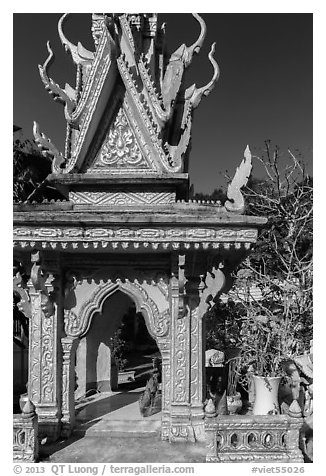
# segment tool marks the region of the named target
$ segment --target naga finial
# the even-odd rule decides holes
[[[248,145],[247,146],[244,153],[244,159],[236,170],[235,174],[231,182],[228,186],[227,195],[228,200],[226,201],[224,205],[227,210],[233,212],[243,213],[245,208],[244,198],[241,192],[241,188],[247,184],[252,168],[252,163],[251,161],[252,157],[251,152]]]
[[[191,61],[193,54],[198,54],[204,42],[206,35],[206,26],[205,22],[202,17],[198,14],[196,13],[192,13],[193,17],[199,22],[201,29],[198,39],[189,47],[187,47],[187,49],[189,56],[189,61]]]
[[[51,157],[52,161],[52,173],[62,173],[62,168],[66,161],[65,157],[58,150],[51,141],[46,135],[40,132],[38,123],[34,120],[33,127],[33,133],[35,141],[43,156]]]
[[[192,108],[195,109],[199,104],[203,95],[208,96],[213,89],[219,77],[220,73],[218,65],[216,61],[213,56],[215,49],[215,43],[213,43],[209,52],[208,57],[213,67],[214,71],[213,76],[210,82],[206,85],[198,89],[193,85],[185,91],[185,99],[190,101]]]
[[[94,59],[94,53],[90,51],[83,47],[83,46],[79,41],[77,46],[68,40],[63,31],[63,23],[69,14],[65,13],[59,20],[58,25],[58,31],[60,39],[66,51],[70,52],[73,60],[76,65],[88,63]]]
[[[40,75],[45,87],[49,94],[53,97],[54,101],[59,102],[65,105],[65,116],[67,120],[70,120],[70,116],[75,106],[76,94],[75,90],[68,84],[66,84],[64,90],[48,76],[48,68],[51,62],[52,63],[54,58],[54,54],[48,40],[47,47],[49,54],[46,60],[43,65],[38,65]]]

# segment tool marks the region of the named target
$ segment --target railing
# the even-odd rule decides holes
[[[217,416],[206,416],[205,421],[205,428],[207,443],[207,449],[206,462],[259,462],[263,463],[274,462],[303,463],[303,455],[299,448],[299,432],[303,422],[302,418],[296,418],[285,415],[231,415],[221,415]]]

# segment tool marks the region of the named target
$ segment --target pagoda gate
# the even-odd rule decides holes
[[[64,154],[59,152],[49,138],[40,131],[38,124],[34,123],[34,137],[43,154],[52,158],[52,172],[47,180],[67,198],[61,201],[16,204],[14,211],[14,254],[29,277],[25,289],[20,279],[21,306],[30,307],[29,364],[28,396],[36,410],[40,434],[54,439],[60,436],[69,436],[74,427],[75,411],[74,399],[76,348],[107,301],[117,293],[124,293],[134,302],[137,310],[143,314],[149,333],[155,340],[162,356],[162,400],[161,437],[170,441],[202,441],[204,437],[204,314],[214,303],[214,298],[231,287],[230,273],[245,257],[256,240],[259,227],[265,223],[265,219],[244,215],[244,204],[240,189],[245,184],[251,169],[249,148],[229,187],[227,202],[197,202],[189,198],[188,163],[193,112],[203,97],[210,93],[218,79],[219,69],[213,56],[215,44],[207,56],[212,66],[212,77],[207,85],[184,87],[184,72],[202,47],[206,32],[205,22],[198,14],[193,15],[199,26],[199,38],[190,46],[182,45],[172,54],[167,53],[165,41],[165,25],[160,25],[156,14],[92,14],[93,52],[79,44],[75,45],[66,38],[64,30],[65,14],[58,22],[58,33],[76,68],[76,85],[62,88],[51,79],[48,70],[54,55],[48,43],[48,57],[39,70],[46,89],[55,100],[63,104],[67,128]]]

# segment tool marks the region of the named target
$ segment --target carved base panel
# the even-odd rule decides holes
[[[267,416],[222,416],[206,418],[205,425],[207,448],[206,462],[235,463],[253,462],[258,463],[303,463],[303,455],[299,448],[299,431],[302,424],[302,418],[292,418],[285,415]]]
[[[169,432],[163,435],[163,430],[162,432],[162,439],[167,439],[171,442],[176,442],[180,441],[185,442],[205,442],[206,438],[204,420],[198,421],[182,421],[180,418],[179,421],[175,420],[170,423]],[[167,435],[169,437],[163,437]]]
[[[36,462],[38,460],[39,448],[38,431],[38,427],[37,416],[35,415],[31,418],[25,418],[20,415],[14,415],[13,426],[13,457],[14,461],[18,461],[32,463]]]
[[[204,416],[203,405],[199,406],[201,407],[191,408],[191,421],[195,436],[196,441],[201,442],[205,442],[206,440],[205,427]]]
[[[294,455],[280,454],[258,454],[246,452],[239,452],[235,454],[225,454],[215,457],[206,456],[206,462],[217,463],[261,463],[263,464],[268,463],[298,463],[302,464],[303,460],[302,453]]]
[[[71,435],[73,431],[74,423],[67,421],[67,422],[62,420],[61,423],[61,429],[60,436],[63,438],[69,438]]]
[[[169,440],[170,426],[169,420],[168,419],[164,419],[164,415],[162,415],[161,428],[161,439],[167,441]]]
[[[172,423],[170,429],[169,440],[171,443],[180,442],[190,442],[195,443],[196,440],[195,435],[194,429],[191,424],[192,423],[187,424],[183,423]]]
[[[57,418],[42,417],[42,415],[38,414],[38,431],[40,439],[47,437],[47,442],[53,442],[58,440],[60,436],[61,427],[61,423],[59,418],[55,417]]]
[[[192,424],[189,405],[171,405],[170,427],[169,440],[171,442],[177,442],[181,441],[186,442],[194,442],[196,441],[194,429]]]

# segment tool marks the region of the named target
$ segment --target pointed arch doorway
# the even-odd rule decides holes
[[[123,284],[118,279],[116,283],[108,283],[99,285],[88,300],[81,307],[77,320],[79,327],[73,331],[75,335],[62,339],[63,349],[65,339],[72,341],[70,359],[70,371],[63,365],[63,411],[62,426],[64,434],[69,434],[74,426],[104,430],[106,426],[110,432],[110,422],[119,421],[132,422],[131,426],[134,431],[138,424],[141,430],[145,427],[157,432],[161,427],[161,423],[164,419],[163,414],[168,414],[169,386],[164,370],[162,373],[160,389],[162,393],[162,411],[145,418],[141,415],[138,402],[153,371],[153,359],[159,359],[164,369],[169,368],[170,356],[166,351],[166,339],[159,336],[164,333],[163,321],[158,323],[157,305],[143,291],[140,286],[128,282]],[[124,383],[118,381],[118,369],[114,360],[121,340],[125,341],[126,346],[124,354],[119,356],[124,362],[126,371],[134,371],[134,378]],[[70,328],[66,322],[66,330]]]

